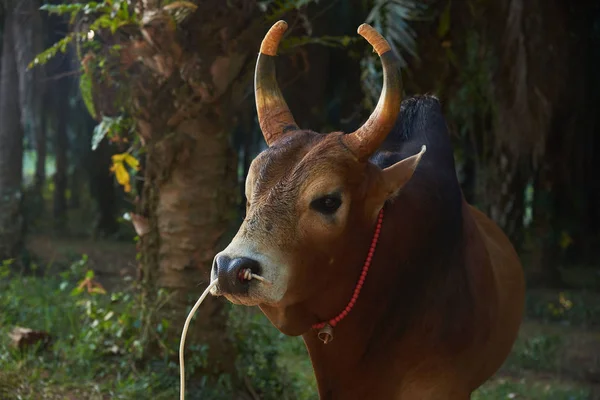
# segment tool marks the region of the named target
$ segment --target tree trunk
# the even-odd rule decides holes
[[[208,285],[213,257],[219,249],[219,242],[235,213],[236,187],[236,157],[229,147],[228,134],[223,123],[206,112],[196,118],[182,122],[173,133],[148,146],[143,203],[144,214],[149,215],[150,232],[142,239],[142,258],[145,286],[166,288],[175,293],[174,301],[170,303],[168,310],[175,334],[179,334],[190,305]],[[233,349],[225,334],[226,328],[225,303],[209,296],[202,305],[202,318],[195,319],[188,343],[199,343],[208,344],[215,371],[234,372]]]
[[[22,201],[22,173],[23,133],[19,103],[17,100],[19,96],[19,82],[14,45],[14,22],[13,15],[7,11],[3,40],[3,48],[0,85],[0,261],[16,257],[22,244],[23,226],[23,221],[21,205]]]
[[[528,168],[519,158],[504,150],[502,146],[496,145],[492,151],[492,155],[487,162],[483,163],[477,167],[476,189],[478,189],[477,200],[482,210],[503,229],[517,250],[521,250],[523,238],[524,197],[528,174]]]
[[[70,119],[71,125],[73,132],[71,144],[70,148],[72,157],[71,160],[73,167],[69,182],[69,189],[70,195],[68,205],[69,209],[78,209],[81,204],[81,194],[83,190],[85,171],[85,162],[89,159],[91,151],[90,146],[93,128],[89,127],[84,118],[88,111],[78,103],[73,111],[74,117]]]
[[[46,179],[46,166],[47,146],[46,142],[48,125],[48,117],[45,112],[41,117],[41,126],[35,133],[36,164],[34,182],[34,191],[36,195],[41,197]]]
[[[68,106],[68,90],[60,90],[58,93],[56,112],[57,119],[56,128],[54,135],[55,170],[54,181],[53,208],[54,226],[57,231],[61,231],[66,228],[67,216],[67,200],[66,196],[68,179],[68,158],[67,154],[68,148],[67,121],[69,113]]]
[[[22,0],[14,2],[5,2],[4,7],[5,13],[0,95],[0,259],[17,256],[22,241],[24,222],[22,211],[22,187],[23,126],[28,123],[36,133],[39,125],[41,110],[41,95],[43,91],[40,84],[43,74],[42,70],[32,71],[27,69],[27,65],[42,49],[41,34],[41,19],[39,13],[39,4],[32,0]]]

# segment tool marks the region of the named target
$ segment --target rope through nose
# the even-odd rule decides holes
[[[184,325],[180,341],[179,355],[180,367],[180,400],[185,400],[185,364],[184,357],[185,341],[191,320],[199,307],[210,292],[211,289],[217,285],[219,279],[216,279],[212,282],[211,282],[189,312]],[[259,275],[252,273],[250,269],[242,270],[242,277],[246,280],[256,279],[265,284],[269,285],[273,284],[270,281]]]
[[[217,278],[212,282],[211,282],[197,301],[192,308],[186,319],[183,329],[180,342],[179,354],[180,368],[180,400],[185,400],[185,366],[184,357],[185,341],[188,329],[192,318],[199,307],[210,292],[210,291],[218,282]]]
[[[241,270],[238,275],[239,279],[242,281],[249,281],[252,279],[256,279],[267,285],[272,285],[272,282],[261,276],[253,273],[251,269],[250,268],[246,268],[246,269]]]

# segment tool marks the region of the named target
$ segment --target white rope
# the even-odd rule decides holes
[[[193,307],[188,315],[184,325],[181,337],[179,352],[180,366],[180,400],[185,400],[185,372],[184,357],[185,341],[190,322],[198,308],[207,296],[212,288],[219,282],[215,279],[206,289],[197,301]]]
[[[211,289],[217,284],[218,280],[216,278],[205,290],[192,308],[187,317],[182,332],[179,351],[180,371],[180,400],[185,400],[185,372],[184,357],[185,341],[191,320],[199,307],[210,292]],[[250,269],[247,269],[241,272],[244,280],[256,279],[265,284],[269,285],[273,284],[271,282],[261,276],[251,273]]]

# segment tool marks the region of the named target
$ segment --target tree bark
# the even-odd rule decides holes
[[[32,71],[27,69],[27,65],[42,48],[41,35],[41,19],[39,13],[39,5],[33,0],[22,0],[14,2],[9,1],[4,4],[5,17],[3,39],[2,72],[0,94],[0,258],[16,257],[22,242],[24,222],[22,211],[22,176],[23,128],[27,122],[36,132],[39,127],[39,118],[41,107],[41,78],[43,74],[42,70]]]
[[[222,122],[213,118],[207,113],[181,123],[174,133],[149,146],[146,166],[143,209],[149,217],[150,232],[142,238],[142,250],[146,287],[159,287],[168,289],[175,294],[174,301],[169,304],[170,320],[176,324],[172,327],[178,332],[191,303],[196,299],[208,284],[213,257],[219,249],[218,244],[235,212],[237,159],[229,147],[227,130]],[[224,304],[221,300],[209,296],[202,305],[203,318],[195,319],[189,342],[208,344],[217,371],[234,372],[234,357],[232,345],[226,338],[226,323]]]
[[[19,103],[17,100],[19,96],[19,77],[17,71],[16,57],[14,49],[14,22],[13,15],[7,11],[3,40],[3,48],[0,85],[0,261],[2,260],[16,257],[21,247],[23,235],[22,196],[22,173],[23,133]]]
[[[57,119],[56,128],[54,135],[55,171],[54,179],[53,208],[54,226],[57,231],[61,231],[66,228],[67,216],[67,200],[66,195],[68,180],[68,154],[67,120],[69,115],[68,90],[58,90],[56,113]]]
[[[36,195],[41,197],[46,180],[46,168],[47,144],[46,142],[48,126],[48,117],[45,112],[41,117],[41,123],[40,128],[35,133],[36,164],[34,182],[34,191]],[[47,104],[46,100],[43,104]]]

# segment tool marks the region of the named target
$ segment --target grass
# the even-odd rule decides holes
[[[590,399],[590,389],[582,388],[579,384],[560,382],[541,378],[531,377],[517,379],[501,378],[492,380],[479,389],[472,397],[472,400],[494,400],[517,399],[540,400],[586,400]]]
[[[137,296],[132,288],[108,294],[90,293],[76,289],[84,279],[95,280],[84,257],[59,274],[33,268],[35,274],[27,276],[15,275],[8,264],[0,264],[0,400],[75,399],[172,399],[178,396],[178,365],[168,357],[142,362],[141,315]],[[560,296],[556,292],[550,301],[565,305],[565,295],[574,303],[556,320],[534,310],[544,310],[544,305],[527,304],[534,321],[525,322],[511,354],[500,373],[477,391],[473,396],[474,400],[489,399],[581,400],[590,398],[591,388],[587,381],[599,379],[600,370],[600,336],[590,328],[589,313],[570,310],[596,309],[596,304],[586,304],[584,297],[575,292]],[[300,338],[287,337],[278,332],[259,311],[241,307],[232,307],[229,329],[239,354],[236,364],[241,375],[248,378],[247,385],[263,399],[313,400],[317,398],[315,380],[305,347]],[[51,348],[43,351],[32,348],[21,352],[11,345],[8,334],[15,325],[50,332],[54,339]],[[221,382],[189,382],[188,399],[232,399],[231,382],[224,376]],[[203,365],[205,348],[188,346],[188,367],[190,371]],[[549,304],[547,296],[529,297],[528,302],[538,301]],[[167,327],[156,326],[158,334]],[[571,315],[577,323],[570,323]]]
[[[159,399],[171,399],[177,397],[178,366],[167,359],[158,359],[145,365],[140,364],[142,349],[140,334],[141,314],[134,292],[122,292],[109,294],[80,292],[77,288],[83,279],[93,279],[93,274],[86,270],[85,258],[60,275],[18,276],[10,279],[6,263],[0,272],[0,309],[0,395],[0,399],[95,399],[136,399],[152,397]],[[31,347],[22,353],[11,344],[8,334],[15,325],[49,332],[54,339],[50,349],[43,352]]]

